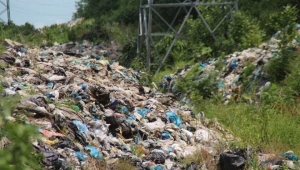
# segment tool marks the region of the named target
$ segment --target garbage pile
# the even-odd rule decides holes
[[[266,87],[270,86],[270,82],[267,74],[263,71],[263,67],[273,58],[277,57],[279,52],[279,48],[278,44],[279,40],[276,39],[276,34],[271,39],[268,44],[263,44],[258,47],[250,48],[245,50],[241,52],[235,52],[222,58],[211,59],[207,61],[203,61],[199,63],[194,66],[198,68],[199,74],[195,76],[195,81],[202,81],[212,76],[216,75],[218,76],[214,77],[217,91],[212,92],[223,95],[224,99],[224,104],[227,104],[231,101],[241,97],[243,92],[250,92],[256,91],[256,97],[259,97],[262,90]],[[179,79],[184,77],[187,73],[193,66],[187,65],[185,68],[179,69],[176,73],[169,75],[165,75],[162,79],[160,86],[165,92],[171,92],[176,95],[180,95],[176,88],[176,81]],[[184,94],[179,97],[187,101],[184,103],[189,103],[186,94]],[[294,41],[289,45],[292,47],[297,47],[298,45],[296,41]],[[252,84],[250,84],[256,82],[260,88],[255,90]],[[244,75],[246,69],[250,70],[250,75]],[[251,103],[256,101],[254,101],[247,101]],[[246,84],[242,82],[248,82]]]
[[[278,40],[275,38],[279,35],[275,35],[271,39],[268,44],[263,44],[258,47],[250,48],[240,52],[235,52],[222,58],[212,59],[198,63],[194,66],[188,65],[185,67],[177,70],[174,74],[164,75],[159,85],[165,93],[171,93],[180,98],[182,102],[180,103],[189,103],[189,94],[180,94],[176,88],[176,82],[182,80],[193,67],[197,67],[199,73],[193,77],[195,81],[201,81],[213,76],[218,75],[212,78],[214,78],[217,85],[217,90],[212,93],[222,94],[224,104],[228,104],[229,102],[237,99],[238,98],[242,98],[245,93],[250,92],[250,93],[255,91],[255,95],[258,99],[263,89],[271,85],[268,75],[263,71],[264,66],[266,66],[271,59],[277,57],[279,52]],[[222,170],[236,170],[261,168],[270,170],[289,169],[300,169],[300,163],[297,156],[291,151],[287,151],[281,155],[277,155],[272,153],[265,153],[260,150],[254,151],[248,148],[249,149],[244,149],[226,150],[221,153],[218,158],[219,162],[219,168]],[[299,48],[299,45],[295,40],[288,45],[294,48]],[[245,101],[257,105],[257,101],[249,99]],[[246,69],[247,69],[252,70],[245,76]],[[251,86],[253,82],[255,82],[255,86]],[[247,81],[247,84],[242,83]],[[257,89],[254,88],[258,85]]]
[[[107,50],[99,47],[93,47],[87,42],[83,44],[70,43],[61,45],[57,44],[50,48],[38,49],[30,49],[23,45],[6,39],[7,51],[0,56],[0,63],[2,69],[1,82],[4,89],[2,96],[21,95],[22,99],[15,108],[11,121],[21,118],[29,124],[35,125],[41,135],[41,139],[32,143],[36,151],[44,154],[43,166],[47,169],[80,169],[84,166],[88,170],[91,160],[102,162],[110,166],[122,159],[130,160],[138,169],[179,169],[186,168],[178,161],[201,150],[213,155],[218,154],[216,149],[220,142],[233,138],[231,134],[215,121],[206,119],[203,114],[195,114],[186,106],[179,103],[171,93],[162,93],[154,89],[139,85],[140,72],[135,70],[122,67],[118,63],[106,60]]]

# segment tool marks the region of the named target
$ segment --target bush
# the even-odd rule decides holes
[[[32,140],[36,139],[38,133],[37,128],[30,125],[24,125],[20,123],[16,122],[11,122],[4,117],[12,115],[13,106],[19,101],[19,97],[9,97],[7,98],[2,98],[0,101],[0,110],[1,114],[0,119],[0,131],[1,147],[0,154],[1,158],[0,165],[1,169],[12,170],[17,170],[24,169],[22,170],[42,169],[39,165],[38,159],[32,159],[32,156],[37,156],[34,152],[31,144]],[[6,137],[9,141],[9,145],[3,146],[4,143],[2,141]],[[22,113],[17,113],[20,114]]]
[[[0,23],[0,41],[4,41],[4,39],[8,38],[18,42],[26,44],[32,46],[37,46],[41,44],[43,40],[41,32],[34,28],[34,26],[28,23],[23,24],[25,25],[18,26],[11,22],[10,25],[5,25],[4,23]]]
[[[296,8],[290,6],[286,6],[283,11],[274,14],[270,16],[270,22],[266,24],[269,32],[274,31],[280,31],[277,38],[278,38],[279,42],[279,49],[280,51],[278,55],[271,60],[266,68],[266,70],[270,77],[273,82],[279,82],[285,79],[286,77],[290,72],[290,60],[295,57],[294,56],[293,50],[289,45],[290,42],[295,38],[296,32],[295,27],[297,18],[297,14],[298,12]]]
[[[216,91],[218,87],[218,84],[216,80],[217,73],[215,72],[208,74],[209,73],[204,73],[199,70],[198,69],[198,65],[196,65],[189,71],[185,77],[177,81],[176,86],[178,90],[184,94],[187,94],[195,105],[196,103],[200,102],[203,99],[207,99],[211,98]]]
[[[234,19],[229,25],[229,35],[234,41],[238,46],[235,50],[240,50],[249,48],[250,47],[255,47],[261,44],[264,34],[264,33],[260,27],[258,21],[252,18],[244,13],[240,12],[235,12],[234,15]]]

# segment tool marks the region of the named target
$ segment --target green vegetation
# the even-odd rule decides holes
[[[19,121],[13,122],[6,119],[6,117],[11,115],[15,104],[19,101],[19,97],[8,97],[0,99],[0,110],[1,114],[0,121],[0,141],[1,145],[0,156],[1,156],[0,167],[7,170],[17,170],[21,169],[28,170],[37,169],[35,170],[41,169],[40,164],[41,156],[34,152],[32,147],[31,142],[37,138],[38,133],[37,128],[30,125],[24,125],[23,121]],[[32,159],[33,156],[37,159]]]
[[[207,118],[216,118],[242,140],[236,144],[242,147],[249,145],[280,153],[287,150],[293,150],[296,154],[300,154],[299,144],[300,132],[300,106],[299,102],[300,88],[299,78],[300,74],[300,56],[299,49],[290,45],[291,41],[296,38],[297,42],[300,43],[300,35],[296,37],[295,26],[299,19],[299,2],[295,0],[239,0],[239,11],[234,12],[234,20],[227,19],[215,32],[217,41],[214,40],[194,11],[184,27],[181,39],[176,42],[161,72],[153,75],[158,66],[153,66],[145,79],[149,84],[153,81],[158,83],[164,75],[173,73],[178,69],[190,64],[193,68],[182,78],[177,82],[176,87],[182,94],[187,94],[190,100],[190,105],[194,106],[195,111],[205,111]],[[26,44],[32,47],[57,43],[88,40],[94,43],[107,42],[112,42],[122,47],[122,55],[119,62],[127,67],[131,67],[145,71],[145,52],[140,56],[136,55],[137,40],[136,42],[139,1],[133,0],[104,0],[100,2],[96,0],[80,0],[77,4],[77,11],[74,15],[74,19],[84,17],[83,22],[70,28],[67,24],[54,25],[38,30],[28,23],[18,26],[13,23],[6,25],[0,22],[0,42],[7,38]],[[280,49],[264,69],[271,82],[271,86],[265,89],[258,100],[255,95],[258,86],[248,78],[256,67],[249,62],[242,74],[242,85],[247,88],[250,83],[252,87],[244,90],[240,98],[231,101],[227,106],[216,92],[220,83],[215,78],[223,68],[221,61],[225,55],[251,47],[255,47],[269,40],[276,32],[278,36]],[[0,151],[1,160],[0,167],[7,169],[39,169],[36,162],[27,158],[32,153],[30,142],[36,134],[31,126],[8,122],[1,116],[0,131],[0,138],[7,137],[11,142],[10,146]],[[222,10],[218,7],[201,6],[199,9],[210,26],[214,27],[229,9]],[[161,39],[156,39],[157,53],[161,56],[165,54],[168,47],[174,37],[169,35]],[[217,59],[216,70],[206,73],[199,67],[199,62],[206,61],[211,58]],[[205,151],[197,151],[196,156],[185,159],[185,163],[200,162],[205,158]],[[159,10],[167,21],[171,21],[177,11],[172,9]],[[1,111],[7,115],[11,113],[14,102],[8,107],[5,99],[0,99]],[[134,169],[125,161],[120,161],[115,167],[129,167],[126,169]],[[76,103],[67,101],[63,104],[77,111]],[[157,0],[156,3],[165,3],[169,0]],[[157,62],[160,58],[152,58],[153,62]],[[0,53],[6,49],[0,46]],[[154,26],[152,30],[158,30],[158,26]],[[183,20],[184,13],[178,19]],[[175,23],[177,29],[179,23]],[[158,21],[160,25],[163,21]]]
[[[277,153],[281,153],[287,150],[292,150],[296,153],[300,153],[298,139],[300,135],[299,130],[300,130],[299,123],[299,106],[290,106],[284,103],[276,103],[270,106],[266,105],[262,105],[258,107],[253,106],[248,104],[241,104],[243,103],[226,105],[219,103],[221,104],[214,104],[218,102],[209,101],[205,101],[200,104],[197,110],[205,111],[206,115],[210,118],[218,118],[219,121],[231,130],[234,134],[242,139],[242,141],[239,145],[242,147],[247,147],[250,143],[250,146],[255,147],[263,148]]]
[[[244,94],[236,99],[232,99],[228,105],[223,105],[224,101],[217,95],[212,95],[216,90],[212,87],[215,87],[217,82],[213,77],[214,73],[212,73],[206,78],[202,78],[200,82],[196,80],[201,74],[201,70],[197,70],[197,66],[193,67],[183,79],[177,83],[178,89],[189,96],[192,104],[197,112],[204,111],[208,118],[216,118],[237,136],[243,139],[237,144],[241,147],[246,147],[249,145],[277,153],[281,153],[287,150],[293,150],[296,154],[300,154],[298,138],[300,137],[299,114],[299,83],[298,79],[299,75],[299,62],[300,56],[296,49],[289,44],[296,35],[294,24],[296,24],[297,11],[295,7],[287,6],[284,10],[275,14],[270,16],[270,20],[267,28],[280,31],[278,38],[281,41],[279,47],[280,49],[276,56],[267,64],[264,70],[268,75],[271,82],[271,86],[265,89],[260,95],[259,100],[255,94],[259,87],[254,81],[250,82],[248,78],[256,67],[250,63],[243,71],[242,82],[244,87],[251,83],[251,87],[249,91],[243,90]],[[239,36],[245,36],[244,33]]]

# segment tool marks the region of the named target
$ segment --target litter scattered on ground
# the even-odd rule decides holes
[[[154,88],[144,87],[139,84],[140,72],[120,65],[107,59],[111,55],[111,51],[100,45],[93,45],[88,42],[81,44],[76,43],[56,44],[52,47],[39,49],[32,49],[11,40],[6,40],[7,51],[0,56],[0,63],[5,63],[5,68],[2,69],[1,82],[4,89],[2,96],[20,95],[23,99],[17,104],[15,112],[11,115],[16,119],[21,118],[29,124],[35,125],[41,135],[41,139],[32,143],[36,151],[44,155],[43,165],[45,169],[80,169],[90,162],[86,161],[90,159],[108,164],[120,159],[130,160],[137,168],[142,169],[160,170],[167,169],[195,169],[200,166],[193,163],[184,166],[179,160],[191,155],[196,151],[201,149],[219,159],[223,169],[237,169],[244,166],[248,158],[233,152],[225,152],[220,155],[216,149],[220,144],[235,139],[215,121],[206,119],[203,113],[199,113],[202,119],[196,119],[194,112],[185,105],[175,99],[173,95],[168,92],[174,92],[175,77],[171,75],[165,76],[165,81],[162,85],[166,93],[158,92],[158,87],[153,83]],[[272,56],[269,51],[259,48],[233,54],[226,59],[228,69],[220,83],[220,87],[227,95],[232,95],[233,91],[229,93],[230,89],[239,88],[235,83],[239,72],[244,67],[243,62],[250,60],[258,65],[253,73],[260,73],[258,62]],[[287,152],[283,155],[290,166],[294,166],[293,161],[297,161],[298,157],[291,152]],[[201,63],[198,69],[205,72],[213,69],[215,61]],[[183,76],[190,67],[186,67],[176,74],[176,76]],[[202,122],[209,122],[209,128]],[[262,56],[257,60],[256,54]],[[219,160],[214,157],[216,164]]]

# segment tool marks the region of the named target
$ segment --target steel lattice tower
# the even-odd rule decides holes
[[[6,11],[7,13],[7,23],[9,24],[11,20],[10,19],[10,0],[0,0],[0,11],[1,9],[0,14],[0,22],[5,22],[1,17],[1,15],[5,13]]]
[[[153,2],[156,0],[140,0],[139,17],[139,27],[138,44],[137,51],[138,55],[141,55],[142,47],[143,42],[145,41],[146,47],[146,60],[148,71],[153,64],[158,66],[157,72],[161,69],[163,65],[171,51],[180,34],[190,15],[192,10],[196,10],[198,16],[201,20],[215,41],[216,39],[215,32],[225,20],[231,16],[230,18],[233,18],[233,10],[238,10],[238,0],[231,0],[231,2],[223,1],[225,2],[200,2],[203,0],[175,0],[171,3],[160,4]],[[196,8],[199,6],[221,6],[220,10],[225,9],[225,6],[229,7],[229,12],[226,13],[217,25],[217,26],[213,28],[209,26],[201,12]],[[153,37],[163,37],[171,33],[174,37],[164,56],[160,56],[157,51]],[[156,10],[158,8],[177,8],[178,10],[171,23],[165,20],[161,14]],[[168,28],[162,32],[154,32],[151,25],[156,23],[152,15],[155,15],[166,24]],[[176,21],[181,10],[185,10],[185,16],[183,20],[180,25],[179,30],[176,30],[174,26],[175,21]],[[154,49],[154,54],[156,54],[160,61],[157,63],[151,63],[152,58],[151,53],[152,49]]]

